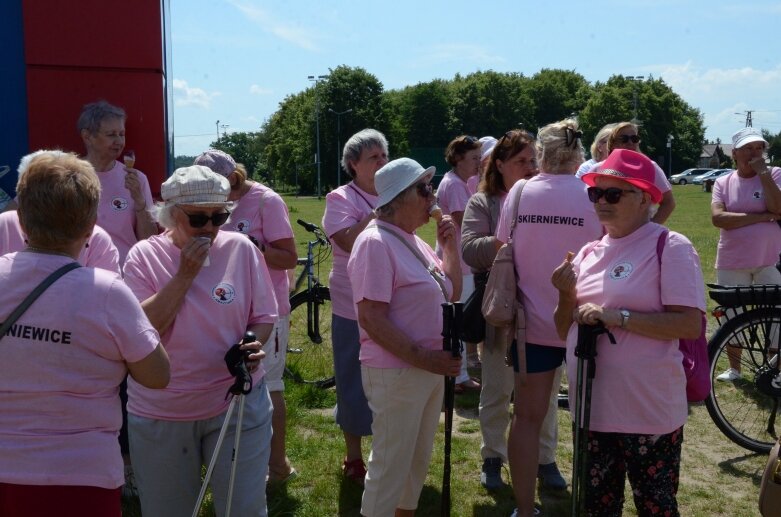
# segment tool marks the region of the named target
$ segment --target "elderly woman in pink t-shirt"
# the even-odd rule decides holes
[[[359,354],[360,347],[358,325],[352,295],[351,279],[347,272],[347,263],[356,238],[375,217],[377,197],[374,180],[376,172],[388,162],[388,144],[384,135],[377,130],[368,128],[352,135],[344,145],[341,164],[352,181],[331,191],[326,197],[326,205],[322,224],[333,245],[333,261],[329,279],[329,286],[332,305],[332,339],[337,401],[335,419],[343,433],[345,444],[345,457],[342,464],[342,472],[345,478],[363,486],[367,468],[363,460],[362,437],[371,435],[371,414],[361,382]]]
[[[655,171],[652,162],[640,153],[621,149],[613,152],[597,171],[586,174],[582,179],[588,186],[588,196],[608,234],[599,241],[587,244],[574,256],[570,252],[552,274],[552,282],[559,292],[554,317],[559,337],[566,339],[568,378],[576,379],[578,326],[602,323],[616,337],[613,345],[604,334],[598,337],[592,388],[588,449],[584,470],[588,479],[582,480],[586,515],[621,515],[623,506],[625,477],[629,476],[634,502],[639,514],[678,515],[676,496],[679,478],[683,426],[687,418],[686,377],[678,344],[680,338],[695,339],[700,335],[702,315],[705,309],[704,285],[697,253],[686,237],[650,221],[652,207],[661,200],[662,193],[654,184]],[[570,390],[570,407],[575,408],[576,390]]]
[[[269,483],[284,483],[298,475],[286,455],[286,409],[283,380],[290,327],[289,279],[286,271],[296,267],[297,257],[293,231],[290,224],[287,206],[279,194],[267,186],[249,179],[245,167],[241,164],[237,164],[231,155],[216,149],[209,149],[194,159],[194,165],[203,165],[228,179],[231,189],[228,200],[234,203],[230,216],[221,229],[245,234],[260,249],[265,259],[273,286],[278,309],[278,318],[269,340],[273,344],[265,348],[266,356],[264,360],[265,378],[273,406],[271,453],[269,463]]]
[[[153,392],[131,381],[127,384],[131,456],[144,515],[189,515],[194,508],[201,484],[201,468],[216,454],[218,435],[226,417],[232,416],[210,481],[216,507],[225,508],[231,467],[231,451],[236,431],[236,412],[227,416],[229,397],[225,395],[235,380],[226,367],[224,355],[235,344],[241,342],[246,331],[254,332],[257,340],[240,346],[250,353],[246,364],[255,384],[246,396],[240,450],[236,460],[236,481],[231,502],[236,515],[266,515],[265,483],[270,451],[272,409],[261,362],[276,318],[277,307],[270,277],[262,253],[246,237],[235,232],[219,231],[230,215],[227,200],[230,190],[229,180],[200,165],[177,169],[163,185],[159,221],[167,230],[132,247],[125,265],[125,279],[160,334],[171,358],[171,382],[166,389]]]
[[[8,329],[2,331],[0,373],[0,515],[7,517],[69,515],[96,517],[120,517],[120,487],[123,483],[123,465],[117,437],[121,423],[119,385],[128,373],[136,382],[150,390],[165,387],[169,379],[169,360],[160,338],[130,290],[115,274],[98,268],[76,267],[55,280]],[[72,267],[89,239],[96,221],[101,185],[91,165],[73,155],[46,152],[32,159],[17,186],[18,220],[27,243],[0,258],[0,321],[5,322],[24,299],[52,273],[64,267]]]
[[[720,231],[716,260],[717,282],[721,285],[781,284],[781,274],[774,265],[781,250],[781,229],[776,223],[781,217],[781,168],[771,168],[766,165],[764,156],[768,145],[760,130],[752,127],[747,127],[733,134],[733,146],[732,155],[737,167],[734,171],[717,179],[713,187],[711,208],[712,222]],[[740,379],[741,374],[741,349],[730,347],[728,353],[730,367],[715,379],[730,382]]]
[[[377,172],[375,183],[378,192],[377,219],[358,236],[348,263],[360,332],[360,356],[363,386],[372,412],[372,445],[360,514],[369,517],[395,515],[399,517],[414,515],[428,468],[444,394],[443,376],[458,375],[461,361],[442,349],[442,303],[459,300],[461,285],[460,261],[453,222],[447,215],[437,225],[437,240],[444,250],[441,261],[429,246],[415,234],[416,230],[428,222],[430,209],[434,203],[431,181],[436,168],[426,168],[407,157],[390,162]]]

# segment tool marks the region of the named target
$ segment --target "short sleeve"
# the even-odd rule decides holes
[[[353,291],[353,300],[356,304],[365,299],[386,303],[390,303],[392,296],[394,279],[393,266],[388,249],[376,234],[365,238],[359,237],[348,262],[348,273],[351,279]]]

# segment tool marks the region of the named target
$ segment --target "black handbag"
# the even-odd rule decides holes
[[[482,312],[482,304],[488,277],[488,272],[474,274],[474,290],[467,299],[464,304],[462,320],[461,337],[462,340],[470,343],[479,343],[485,340],[486,332],[486,322]]]

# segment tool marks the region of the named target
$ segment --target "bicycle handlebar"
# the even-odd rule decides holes
[[[296,222],[308,231],[314,233],[318,230],[320,230],[320,228],[316,225],[312,223],[309,223],[299,218]]]

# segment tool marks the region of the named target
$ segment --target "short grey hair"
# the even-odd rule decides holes
[[[539,132],[536,144],[542,172],[556,174],[570,172],[562,170],[563,166],[568,165],[573,168],[572,173],[584,160],[584,150],[580,137],[574,138],[579,132],[577,120],[570,118],[544,126]],[[568,135],[574,139],[574,143],[567,145]]]
[[[126,118],[126,113],[122,108],[113,105],[104,100],[98,101],[84,105],[77,121],[77,130],[80,132],[85,129],[91,134],[95,134],[99,131],[101,123],[105,120],[111,118],[117,118],[124,121]]]
[[[350,162],[359,160],[363,150],[373,147],[381,147],[387,155],[388,149],[388,143],[386,137],[380,132],[374,129],[368,128],[360,131],[349,138],[345,144],[343,150],[341,164],[344,170],[348,173],[351,178],[355,177],[355,171],[350,164]]]

